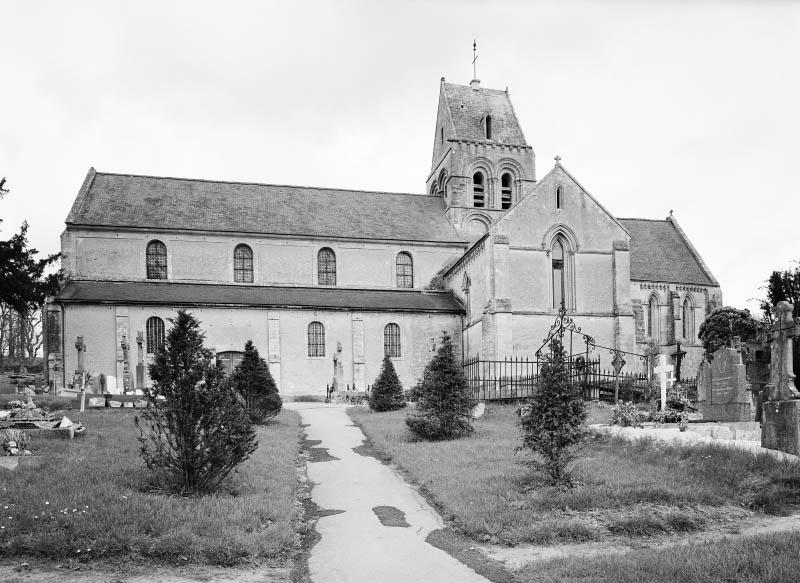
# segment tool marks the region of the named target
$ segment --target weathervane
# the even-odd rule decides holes
[[[477,46],[476,41],[477,40],[473,39],[473,62],[472,60],[473,68],[473,79],[477,79],[476,66],[476,62],[478,57],[477,54]]]

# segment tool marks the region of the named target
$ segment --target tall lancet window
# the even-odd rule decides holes
[[[683,326],[683,337],[686,342],[694,342],[694,316],[691,301],[689,297],[685,297],[683,304],[682,314]]]
[[[485,197],[484,176],[482,172],[475,172],[473,176],[473,206],[476,208],[483,208],[485,205]]]
[[[659,317],[658,308],[658,301],[655,295],[652,295],[649,300],[648,304],[647,325],[647,335],[653,338],[657,338],[658,334],[658,321]]]
[[[560,309],[566,306],[565,269],[565,248],[562,240],[560,237],[555,240],[551,253],[552,261],[553,299],[553,308]]]
[[[492,120],[491,116],[487,115],[485,119],[485,127],[486,139],[492,139]]]

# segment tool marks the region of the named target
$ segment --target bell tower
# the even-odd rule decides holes
[[[467,238],[475,238],[483,234],[494,221],[528,194],[535,183],[535,156],[532,148],[527,143],[511,103],[508,91],[482,88],[478,79],[473,79],[468,86],[448,84],[443,76],[441,81],[431,170],[426,182],[426,190],[431,196],[443,196],[447,209],[447,215],[457,230]]]

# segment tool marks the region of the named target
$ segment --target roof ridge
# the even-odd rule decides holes
[[[668,219],[652,219],[648,218],[626,217],[617,217],[618,220],[636,220],[640,221],[659,222],[668,222]]]
[[[113,172],[105,172],[97,171],[96,175],[118,176],[136,178],[145,178],[161,180],[171,180],[193,182],[200,182],[218,184],[225,184],[261,186],[280,187],[313,190],[321,190],[370,194],[381,194],[407,196],[416,196],[430,198],[437,198],[423,193],[394,192],[375,190],[365,190],[329,187],[301,185],[281,184],[247,181],[216,180],[212,179],[166,176]]]
[[[448,86],[459,87],[480,91],[489,91],[499,93],[506,93],[506,91],[502,89],[496,89],[488,87],[480,87],[475,88],[470,85],[464,85],[455,83],[451,83],[445,82],[444,85]]]
[[[245,285],[227,282],[221,283],[210,283],[206,281],[140,280],[123,279],[119,280],[101,280],[89,278],[71,278],[70,283],[83,283],[122,284],[143,283],[173,287],[185,285],[196,285],[254,289],[305,289],[320,290],[385,292],[415,294],[439,294],[448,295],[452,293],[447,290],[436,290],[424,288],[386,288],[364,287],[354,287],[311,285]]]

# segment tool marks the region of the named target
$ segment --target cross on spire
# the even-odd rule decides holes
[[[473,66],[473,79],[477,79],[476,65],[477,57],[478,59],[477,50],[477,46],[476,41],[477,40],[473,39],[473,58],[472,62]]]
[[[554,158],[555,162],[556,162],[556,166],[560,166],[561,159],[560,155],[556,155]]]

